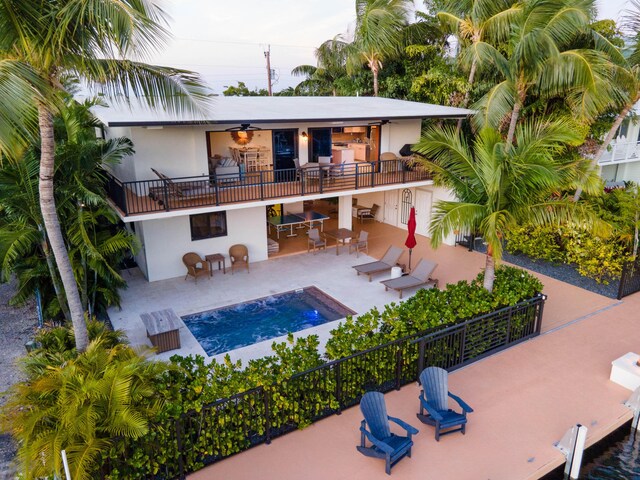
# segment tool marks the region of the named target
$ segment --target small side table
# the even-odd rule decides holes
[[[210,269],[210,276],[212,276],[213,268],[213,262],[217,262],[219,271],[222,263],[223,274],[226,274],[226,264],[224,255],[218,253],[215,254],[205,255],[205,260],[209,263]]]
[[[142,321],[146,329],[147,335],[154,347],[156,347],[158,353],[181,348],[180,340],[179,329],[185,326],[181,318],[171,309],[164,310],[148,313],[144,313],[140,315]]]

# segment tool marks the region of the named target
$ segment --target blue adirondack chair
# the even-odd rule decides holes
[[[420,403],[420,413],[416,416],[424,423],[435,427],[435,438],[438,442],[441,435],[461,431],[464,435],[467,421],[467,413],[473,412],[472,408],[460,398],[448,391],[448,372],[442,368],[436,367],[428,367],[421,372],[420,377],[420,383],[423,388],[419,397]],[[462,410],[461,414],[449,408],[448,407],[448,397],[450,397],[458,403]],[[426,409],[427,415],[424,414]]]
[[[366,456],[386,459],[386,473],[390,475],[391,467],[405,456],[411,457],[411,448],[413,444],[411,437],[418,433],[417,429],[399,419],[387,415],[386,407],[383,394],[379,392],[367,392],[363,396],[360,404],[360,408],[365,419],[361,423],[361,445],[357,446],[357,450]],[[389,420],[395,423],[407,432],[408,436],[401,436],[390,432]],[[369,440],[372,445],[367,448],[365,440]]]

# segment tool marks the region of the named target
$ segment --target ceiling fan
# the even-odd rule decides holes
[[[259,127],[253,126],[249,123],[243,123],[238,126],[225,129],[225,131],[229,131],[231,132],[236,131],[240,131],[247,132],[245,131],[263,130]]]

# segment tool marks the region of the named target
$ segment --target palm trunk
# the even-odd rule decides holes
[[[477,60],[475,57],[472,63],[468,80],[469,88],[465,94],[464,99],[462,105],[463,108],[467,108],[470,97],[470,89],[473,84],[476,70],[477,68]],[[457,131],[458,133],[461,129],[463,119],[462,118],[458,120],[457,127]]]
[[[377,97],[378,95],[378,87],[379,89],[378,82],[378,69],[375,65],[371,64],[370,67],[372,72],[373,78],[373,84],[374,96]]]
[[[596,170],[598,167],[598,162],[612,141],[621,124],[627,116],[630,111],[637,102],[640,101],[640,93],[633,100],[632,102],[628,103],[618,115],[615,120],[612,126],[608,132],[602,144],[591,161],[591,170]],[[582,188],[578,188],[574,194],[573,201],[576,202],[579,200],[582,193]]]
[[[487,246],[487,250],[483,285],[486,290],[491,293],[492,292],[495,278],[495,260],[493,256],[492,248],[489,246]]]
[[[519,116],[522,105],[520,98],[518,98],[515,103],[513,109],[512,113],[506,141],[507,147],[509,148],[512,146],[515,133],[516,126]]]
[[[54,183],[55,147],[52,115],[48,108],[41,102],[38,106],[39,125],[41,138],[41,154],[39,180],[40,205],[45,228],[51,249],[54,255],[62,283],[65,291],[75,336],[76,347],[78,351],[85,351],[88,345],[88,334],[78,289],[63,237],[56,209],[54,194]]]
[[[64,290],[60,282],[52,254],[46,239],[44,239],[45,235],[44,229],[39,225],[43,238],[41,244],[41,248],[44,253],[54,291],[65,320],[70,321],[71,318],[66,299],[64,295]]]

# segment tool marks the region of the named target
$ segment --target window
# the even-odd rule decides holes
[[[227,236],[227,231],[226,212],[215,212],[190,216],[191,237],[192,241],[223,236]]]

